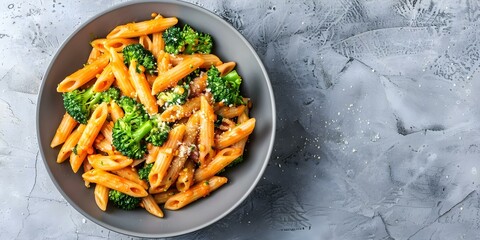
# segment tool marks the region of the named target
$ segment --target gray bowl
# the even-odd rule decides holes
[[[268,163],[274,141],[275,127],[275,109],[273,93],[267,73],[261,61],[249,43],[229,24],[214,14],[197,6],[188,3],[163,0],[126,3],[116,6],[94,17],[77,29],[61,46],[45,73],[38,100],[37,113],[37,134],[40,148],[44,163],[52,180],[60,192],[75,209],[92,221],[102,226],[117,232],[140,237],[165,237],[183,234],[203,228],[219,220],[233,210],[249,195],[260,179]],[[215,52],[223,61],[237,61],[237,69],[244,80],[242,94],[251,98],[253,102],[252,117],[256,118],[256,127],[248,145],[244,163],[225,173],[230,182],[206,198],[192,204],[183,209],[175,211],[166,211],[163,219],[156,218],[142,209],[131,211],[123,211],[109,206],[106,212],[102,212],[95,203],[92,189],[85,188],[80,173],[74,175],[68,163],[59,164],[55,162],[59,148],[51,149],[49,145],[64,112],[61,94],[56,92],[56,85],[68,75],[81,67],[86,62],[90,49],[89,43],[93,35],[103,37],[117,25],[148,19],[153,11],[166,16],[177,16],[181,23],[187,23],[196,29],[212,34],[215,42]]]

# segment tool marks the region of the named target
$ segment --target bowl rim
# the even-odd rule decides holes
[[[270,160],[276,133],[276,115],[275,100],[272,86],[267,72],[262,61],[252,46],[242,34],[229,23],[214,13],[200,6],[187,2],[175,0],[142,0],[138,1],[126,2],[114,5],[94,15],[78,26],[75,29],[62,43],[57,49],[48,66],[43,75],[42,81],[37,98],[36,115],[36,131],[39,150],[44,164],[50,179],[54,184],[56,188],[70,205],[79,213],[91,221],[109,230],[126,235],[138,237],[170,237],[182,235],[202,229],[220,220],[237,208],[249,196],[260,180],[263,175]],[[89,24],[104,15],[117,9],[139,4],[144,4],[147,3],[166,3],[178,5],[182,7],[192,8],[205,14],[223,23],[239,38],[245,43],[248,49],[252,52],[255,59],[260,63],[260,67],[265,78],[269,96],[272,111],[271,138],[270,136],[266,157],[259,173],[252,184],[239,200],[226,211],[214,218],[195,227],[180,231],[162,234],[149,234],[122,229],[104,222],[96,219],[81,208],[67,195],[59,185],[57,180],[53,176],[52,170],[49,167],[41,144],[39,120],[41,103],[46,80],[58,56],[68,42],[81,30]]]

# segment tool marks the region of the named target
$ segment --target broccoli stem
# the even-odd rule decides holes
[[[240,77],[237,72],[237,71],[234,70],[232,71],[223,77],[221,78],[226,81],[230,81],[234,82],[238,79],[240,78]]]
[[[151,130],[153,127],[153,125],[151,121],[147,121],[141,125],[133,134],[134,143],[135,142],[140,142],[143,137],[147,135]]]

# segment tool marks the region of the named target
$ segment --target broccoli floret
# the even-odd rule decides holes
[[[173,54],[177,54],[182,50],[183,46],[182,30],[178,27],[170,27],[172,28],[168,28],[163,34],[162,37],[164,38],[165,44],[165,52]]]
[[[140,179],[147,180],[148,182],[148,175],[149,175],[151,170],[153,166],[153,163],[149,163],[151,164],[145,164],[141,169],[140,168],[138,172]]]
[[[123,193],[116,190],[110,190],[109,193],[109,200],[112,201],[113,205],[121,209],[126,210],[130,210],[134,209],[138,207],[141,201],[141,198],[139,198],[133,197]]]
[[[111,88],[106,91],[102,92],[93,92],[93,86],[87,89],[81,90],[77,89],[63,94],[63,98],[64,106],[68,114],[78,122],[82,124],[86,124],[91,114],[98,104],[102,102],[107,102],[118,99],[120,94],[119,90],[115,88]]]
[[[167,138],[170,127],[162,122],[157,120],[159,118],[150,118],[144,109],[143,105],[128,97],[123,96],[119,101],[119,104],[125,112],[124,117],[115,122],[112,132],[113,144],[116,149],[126,156],[133,159],[139,159],[143,157],[146,152],[146,142],[150,142],[156,146],[161,146]]]
[[[242,80],[238,73],[234,70],[229,73],[224,77],[220,77],[220,73],[216,67],[212,66],[207,72],[207,90],[211,92],[216,103],[217,102],[221,102],[227,105],[235,105],[244,104],[242,96],[240,94],[240,87]]]
[[[124,62],[126,66],[129,66],[131,61],[136,60],[138,64],[136,69],[139,73],[141,72],[139,68],[140,65],[144,66],[147,73],[152,74],[156,73],[157,69],[157,62],[153,54],[142,46],[141,44],[130,44],[123,49]]]
[[[185,44],[184,53],[190,54],[197,53],[209,54],[211,51],[213,45],[213,41],[211,36],[208,34],[203,33],[195,31],[195,30],[188,25],[186,24],[184,27],[182,31],[182,35]]]
[[[194,79],[201,75],[199,74],[201,73],[200,69],[197,69],[195,70],[180,81],[178,82],[180,83],[176,83],[179,85],[183,83],[184,84],[188,84],[192,82],[193,80]]]
[[[172,27],[168,29],[164,32],[163,36],[165,43],[165,51],[169,53],[175,54],[179,54],[181,52],[188,54],[199,53],[207,54],[211,52],[213,45],[213,40],[211,35],[194,30],[192,27],[186,24],[182,29],[179,27]]]
[[[187,101],[189,85],[185,84],[186,85],[178,85],[172,88],[159,93],[157,97],[158,101],[157,101],[159,105],[164,107],[165,108],[166,108],[173,105],[182,105]]]

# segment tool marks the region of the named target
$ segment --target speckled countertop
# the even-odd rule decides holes
[[[480,36],[479,32],[480,2],[470,0],[452,1],[402,0],[242,1],[211,0],[194,2],[225,18],[250,41],[262,59],[270,75],[276,96],[278,116],[277,138],[272,158],[262,180],[248,199],[223,220],[204,229],[175,239],[477,239],[480,235],[480,148],[479,143],[480,127],[478,102],[480,98]],[[0,239],[125,239],[130,237],[111,232],[87,220],[70,206],[57,191],[48,176],[39,154],[35,133],[35,112],[37,95],[44,71],[58,47],[74,29],[94,15],[122,1],[96,1],[36,0],[30,1],[2,0],[0,4],[0,181]]]

